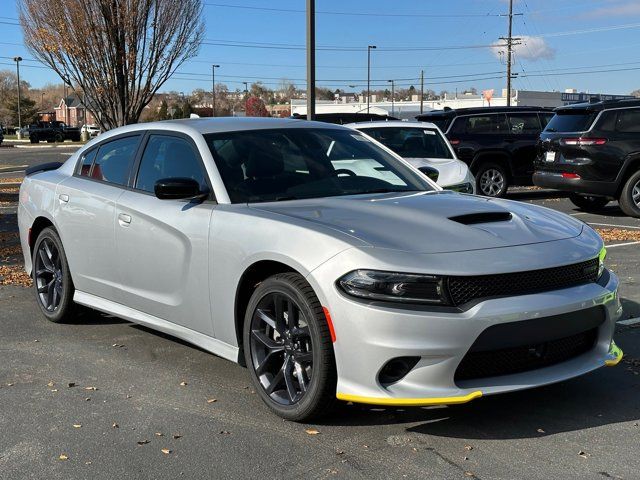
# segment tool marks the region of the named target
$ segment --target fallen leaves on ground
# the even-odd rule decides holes
[[[189,384],[185,381],[181,381],[183,382],[180,382],[180,386],[186,386]]]
[[[144,440],[139,441],[136,443],[140,446],[145,445],[151,442],[147,439]]]
[[[213,398],[209,399],[207,401],[208,405],[209,404],[217,402],[217,399]]]
[[[161,449],[161,452],[166,455],[170,454],[171,452],[172,454],[172,450],[166,448],[162,448],[164,449]]]
[[[617,228],[596,228],[597,233],[600,235],[605,242],[620,241],[640,241],[640,230],[627,229]]]
[[[10,266],[4,265],[0,265],[0,285],[13,285],[26,287],[30,287],[32,284],[32,280],[30,276],[26,273],[21,265],[14,265]]]
[[[60,460],[64,461],[68,459],[68,455],[63,453],[59,455],[59,460]]]
[[[13,177],[5,178],[7,177],[3,178],[0,178],[0,184],[5,183],[20,183],[23,181],[24,177]]]
[[[19,234],[16,232],[0,232],[0,243],[5,243],[17,240],[19,239]]]
[[[73,427],[76,428],[81,428],[82,426],[81,424],[77,423],[78,424],[73,424]]]
[[[321,433],[317,430],[318,429],[313,428],[304,429],[306,430],[304,431],[309,435],[317,435]]]
[[[182,438],[182,435],[180,434],[176,434],[172,435],[173,440],[174,439],[178,439]]]
[[[8,257],[22,254],[22,249],[20,245],[14,245],[10,246],[0,247],[0,257]]]
[[[583,458],[586,459],[591,456],[590,454],[583,451],[579,451],[577,455]]]

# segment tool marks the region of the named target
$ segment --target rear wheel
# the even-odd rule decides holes
[[[39,139],[37,135],[36,134],[32,134],[31,136],[30,134],[30,142],[34,144],[37,143],[39,143]]]
[[[570,194],[569,198],[572,203],[582,210],[589,212],[600,210],[610,202],[608,198],[600,196],[594,196],[575,194]]]
[[[640,171],[638,171],[628,179],[623,188],[619,199],[619,203],[621,208],[625,214],[633,217],[640,218]]]
[[[59,143],[60,142],[64,142],[64,138],[62,134],[60,133],[56,133],[54,137],[54,141]]]
[[[296,273],[286,273],[272,276],[260,284],[252,295],[246,312],[243,332],[245,359],[252,380],[262,400],[279,416],[291,421],[305,421],[328,412],[335,403],[336,383],[337,376],[330,332],[321,305],[313,290],[303,277]]]
[[[481,165],[476,174],[476,189],[478,193],[490,197],[504,197],[509,186],[507,174],[505,170],[501,165],[493,163],[486,163]]]
[[[76,306],[73,301],[74,287],[62,243],[55,229],[49,226],[41,232],[36,241],[33,252],[33,286],[38,305],[46,318],[55,323],[70,321],[76,314]]]

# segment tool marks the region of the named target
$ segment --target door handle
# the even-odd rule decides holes
[[[126,226],[130,225],[132,219],[130,215],[122,213],[121,212],[118,216],[118,220],[120,225],[122,226]]]
[[[69,199],[69,196],[66,194],[60,194],[59,196],[59,200],[63,203],[68,203]]]

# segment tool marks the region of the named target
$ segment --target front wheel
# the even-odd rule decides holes
[[[285,273],[270,277],[257,287],[250,300],[245,317],[243,334],[245,359],[252,380],[261,398],[276,414],[288,420],[303,421],[318,417],[328,412],[335,403],[337,375],[330,331],[321,305],[313,290],[303,277],[296,273]]]
[[[625,214],[633,217],[640,218],[640,171],[638,171],[628,179],[623,188],[619,199],[619,203],[621,208]]]
[[[597,211],[601,209],[608,204],[610,200],[606,197],[585,195],[576,194],[572,194],[568,197],[572,203],[582,210],[588,212],[592,212]]]
[[[476,189],[477,193],[490,197],[504,197],[509,186],[507,174],[505,170],[501,165],[493,163],[486,163],[481,165],[476,174]]]
[[[36,241],[33,252],[33,286],[38,306],[46,318],[55,323],[65,322],[73,319],[76,313],[76,306],[73,301],[74,287],[71,277],[66,256],[59,236],[54,228],[48,227],[41,232]]]

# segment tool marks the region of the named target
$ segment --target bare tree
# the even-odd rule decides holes
[[[84,91],[95,116],[103,130],[137,122],[146,106],[158,90],[183,63],[196,55],[204,35],[204,25],[201,19],[202,0],[20,0],[20,20],[23,30],[25,43],[34,56],[49,66],[69,85],[77,92]]]

